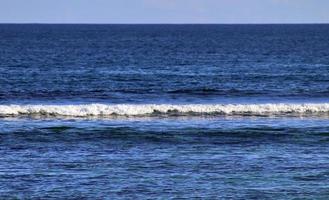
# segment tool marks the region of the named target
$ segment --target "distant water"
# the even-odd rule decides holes
[[[29,199],[68,198],[167,198],[280,199],[304,198],[309,199],[329,199],[329,25],[4,25],[0,29],[0,199],[23,198]]]

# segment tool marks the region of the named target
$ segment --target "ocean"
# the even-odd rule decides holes
[[[0,199],[9,199],[198,199],[329,199],[329,24],[295,25],[154,25],[0,24]]]

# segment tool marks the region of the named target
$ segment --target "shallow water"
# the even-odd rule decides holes
[[[328,197],[329,171],[328,172],[329,128],[327,118],[278,118],[244,117],[222,118],[179,117],[173,118],[100,119],[46,119],[6,118],[1,121],[0,143],[2,152],[0,174],[2,198],[11,197],[47,198],[56,197],[67,198],[78,197],[101,198],[105,197],[146,198],[192,197],[211,198],[307,198],[311,197],[324,198]]]

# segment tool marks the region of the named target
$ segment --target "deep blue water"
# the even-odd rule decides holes
[[[127,198],[152,198],[259,199],[329,199],[329,25],[6,25],[2,24],[0,30],[0,199],[23,198],[29,199],[74,198]],[[189,111],[179,106],[162,112],[162,105],[177,106],[188,105]],[[224,111],[209,111],[216,105],[222,105]],[[128,103],[133,109],[113,108]],[[92,104],[109,106],[95,109]],[[194,107],[199,105],[206,106],[200,111]],[[258,105],[271,104],[263,110]],[[149,114],[143,112],[153,106]],[[230,110],[232,105],[239,105]]]

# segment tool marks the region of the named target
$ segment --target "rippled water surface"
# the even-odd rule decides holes
[[[81,120],[77,119],[56,120],[52,119],[2,119],[0,141],[2,151],[0,174],[2,197],[32,197],[36,198],[59,197],[64,198],[93,197],[167,198],[171,197],[232,198],[306,198],[313,197],[324,198],[328,197],[329,187],[328,155],[329,147],[329,127],[326,119],[266,118],[177,118],[171,119],[155,118],[102,120],[98,119]]]
[[[76,199],[80,198],[95,199],[144,199],[193,198],[218,199],[329,199],[329,25],[0,25],[0,199]]]

